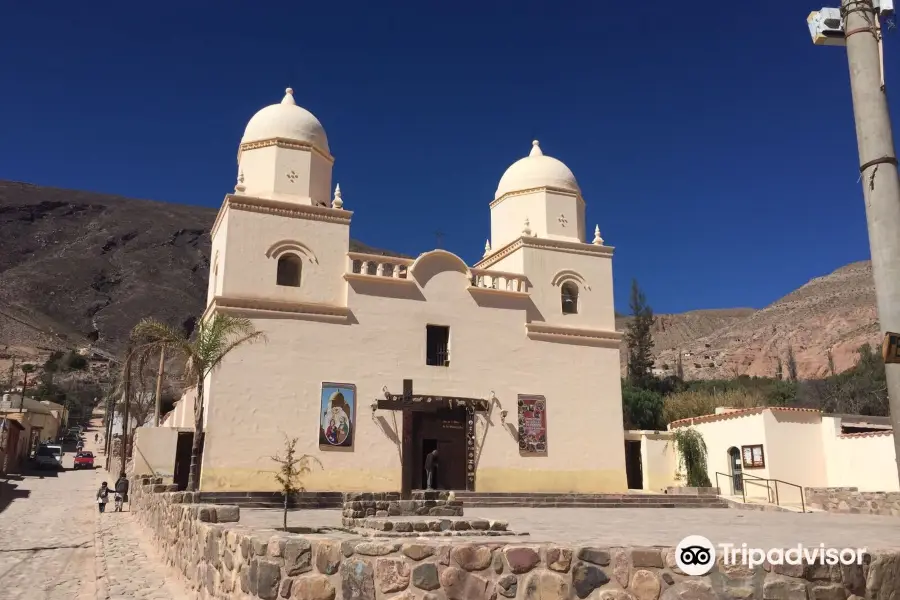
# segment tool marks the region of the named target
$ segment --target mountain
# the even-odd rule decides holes
[[[880,344],[873,274],[870,260],[844,266],[830,274],[813,279],[798,289],[761,310],[739,309],[728,311],[696,311],[675,315],[658,315],[654,331],[656,366],[662,372],[673,372],[680,352],[685,377],[691,379],[732,378],[739,375],[775,376],[781,358],[784,377],[788,376],[788,353],[793,350],[799,378],[814,378],[829,374],[829,351],[837,373],[854,366],[859,346],[866,343]],[[627,318],[620,320],[620,329],[627,325]]]
[[[201,315],[206,297],[210,244],[209,232],[218,210],[211,208],[170,204],[95,193],[37,186],[0,180],[0,374],[8,367],[10,356],[35,360],[56,350],[91,345],[118,354],[137,319],[149,315],[178,325]],[[764,309],[699,310],[675,315],[658,315],[654,331],[656,366],[662,371],[672,371],[681,352],[685,375],[690,378],[726,378],[741,374],[774,376],[779,356],[786,365],[789,345],[794,350],[800,377],[816,377],[828,371],[828,350],[838,371],[853,366],[858,345],[879,341],[871,263],[860,261],[813,280]],[[394,254],[351,241],[351,250],[379,254]],[[617,327],[624,330],[628,317],[618,317]]]
[[[119,354],[131,328],[141,318],[148,315],[178,325],[197,318],[205,308],[210,248],[210,231],[218,209],[141,200],[90,192],[52,188],[0,180],[0,345],[10,346],[0,356],[0,368],[12,354],[30,359],[53,350],[85,346],[95,341],[100,348]],[[351,250],[380,254],[390,254],[351,240]]]

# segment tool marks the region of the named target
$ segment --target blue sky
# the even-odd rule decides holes
[[[811,45],[804,19],[820,5],[776,0],[723,4],[646,1],[638,3],[548,1],[434,2],[268,2],[7,2],[4,7],[4,35],[0,37],[0,178],[216,207],[235,184],[237,146],[247,120],[261,107],[279,101],[289,85],[298,103],[315,113],[326,128],[346,207],[355,212],[351,235],[366,243],[415,255],[437,245],[436,231],[444,232],[443,245],[472,264],[480,257],[489,229],[489,203],[505,167],[528,153],[532,139],[573,169],[586,198],[589,230],[598,222],[606,241],[617,248],[614,262],[617,309],[626,311],[630,279],[637,278],[656,312],[743,306],[762,307],[811,279],[869,255],[845,51]],[[886,38],[887,85],[899,81],[896,34]]]

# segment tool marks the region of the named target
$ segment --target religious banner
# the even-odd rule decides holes
[[[520,452],[529,453],[546,453],[547,446],[546,399],[542,396],[518,395],[518,439]]]
[[[350,448],[353,444],[353,435],[356,398],[356,388],[353,384],[323,383],[321,390],[321,400],[319,434],[319,448],[341,447]]]

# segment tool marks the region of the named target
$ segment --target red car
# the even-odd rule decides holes
[[[93,469],[94,467],[94,455],[90,452],[80,452],[75,456],[74,463],[74,469],[86,468]]]

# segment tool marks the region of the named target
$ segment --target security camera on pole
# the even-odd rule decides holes
[[[900,331],[900,184],[884,82],[882,35],[879,17],[892,17],[894,12],[893,0],[842,0],[840,9],[826,8],[810,14],[807,21],[814,44],[846,46],[847,51],[854,113],[860,161],[860,175],[865,203],[880,327],[887,340]],[[900,362],[885,362],[886,374],[896,458],[900,459]],[[900,463],[898,459],[898,477],[900,477]]]

